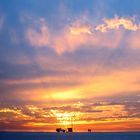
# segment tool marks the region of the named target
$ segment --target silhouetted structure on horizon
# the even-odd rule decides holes
[[[92,132],[92,130],[90,129],[88,129],[88,132]]]
[[[73,132],[73,129],[71,128],[67,128],[67,131],[66,130],[61,128],[57,128],[56,131],[56,132],[61,133],[62,132],[63,133],[67,132],[66,133]]]
[[[59,128],[58,129],[57,127],[56,132],[60,133],[61,132],[65,133],[65,129]]]

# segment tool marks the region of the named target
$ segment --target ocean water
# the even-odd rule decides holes
[[[0,132],[0,140],[140,140],[140,132],[101,132],[95,133],[97,132],[85,133],[54,133],[36,132]]]

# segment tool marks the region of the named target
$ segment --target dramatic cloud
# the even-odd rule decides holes
[[[83,103],[79,102],[71,105],[46,107],[42,107],[30,105],[22,106],[20,107],[0,108],[0,114],[2,115],[0,119],[0,122],[3,127],[3,130],[16,130],[20,125],[20,129],[26,129],[24,128],[31,129],[34,125],[34,129],[37,129],[37,125],[41,129],[45,127],[43,126],[56,125],[60,125],[64,124],[67,125],[71,125],[71,119],[72,119],[75,126],[75,127],[80,124],[84,124],[86,121],[86,124],[93,124],[91,123],[99,124],[107,121],[114,122],[118,122],[127,123],[132,120],[136,121],[140,120],[137,118],[140,117],[139,111],[138,109],[139,103],[133,102],[124,102],[120,103],[114,102],[109,102],[89,103]],[[13,122],[17,122],[14,129],[12,127],[8,128],[13,124]],[[9,119],[9,114],[10,116],[11,119]],[[125,120],[127,117],[127,121]]]
[[[140,101],[140,28],[139,7],[138,0],[129,1],[125,0],[120,2],[116,1],[87,1],[83,0],[77,1],[73,0],[60,2],[42,1],[43,2],[36,1],[32,4],[33,0],[25,1],[18,3],[13,0],[7,8],[7,2],[2,1],[0,5],[1,12],[0,21],[0,109],[0,131],[54,131],[58,127],[71,127],[71,121],[73,120],[74,130],[87,131],[85,128],[95,128],[95,131],[135,131],[140,130],[140,115],[139,111]],[[121,9],[120,4],[125,8]]]

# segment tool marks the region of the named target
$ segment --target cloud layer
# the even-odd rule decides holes
[[[29,105],[18,107],[0,108],[0,112],[1,116],[0,121],[1,125],[0,130],[11,130],[15,131],[19,130],[21,131],[33,129],[37,129],[37,127],[39,127],[41,131],[44,127],[51,125],[59,126],[63,124],[66,124],[67,126],[71,125],[70,120],[73,118],[75,129],[82,130],[86,131],[81,127],[75,128],[79,125],[85,124],[85,123],[90,125],[91,124],[98,125],[103,123],[107,121],[114,122],[111,125],[112,129],[115,125],[114,123],[119,124],[120,122],[124,122],[124,124],[125,128],[121,131],[129,130],[129,125],[128,127],[129,122],[134,121],[138,122],[140,115],[138,111],[139,111],[139,103],[137,102],[116,103],[110,102],[88,103],[83,103],[79,102],[72,105],[59,106],[45,107],[41,107],[37,106]],[[96,127],[103,131],[107,130],[102,127]],[[17,122],[14,125],[14,129],[12,128],[13,122]],[[133,129],[137,129],[137,128],[134,124]],[[9,120],[9,115],[11,116]],[[95,132],[96,128],[94,128]]]

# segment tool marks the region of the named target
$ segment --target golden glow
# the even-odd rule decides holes
[[[79,93],[80,93],[78,89],[73,89],[75,90],[67,90],[54,93],[53,92],[53,97],[57,99],[67,99],[74,98],[72,99],[76,98],[80,98],[81,97]]]
[[[38,123],[34,122],[30,122],[25,124],[22,126],[27,126],[28,127],[32,126],[41,127],[48,125],[48,123],[44,123],[36,122]]]
[[[90,27],[82,26],[84,27],[72,27],[70,28],[70,32],[75,35],[78,35],[84,33],[88,34],[92,34],[90,30]]]
[[[96,28],[96,30],[98,30],[102,32],[105,32],[111,29],[119,29],[120,26],[123,26],[125,29],[135,31],[139,29],[140,28],[138,24],[137,26],[133,21],[132,19],[122,18],[116,17],[112,19],[104,19],[104,24],[98,25]]]
[[[65,113],[56,113],[56,117],[58,121],[64,125],[68,125],[69,124],[70,126],[72,117],[70,113],[63,112]]]
[[[128,113],[125,109],[124,105],[108,105],[108,102],[103,102],[101,106],[93,106],[88,113],[87,109],[88,111],[88,107],[85,108],[86,104],[79,102],[77,103],[71,105],[77,109],[79,109],[75,112],[71,111],[68,110],[64,111],[61,110],[61,106],[55,109],[51,109],[47,112],[42,107],[32,106],[27,106],[27,108],[30,112],[32,116],[28,116],[24,114],[17,110],[14,114],[10,114],[10,118],[12,118],[12,121],[22,120],[23,122],[25,119],[25,123],[22,124],[22,127],[27,129],[45,129],[52,128],[53,128],[54,131],[56,127],[60,127],[64,128],[71,127],[73,126],[75,129],[80,131],[85,130],[83,126],[87,126],[88,128],[92,128],[91,127],[100,131],[106,130],[112,128],[112,132],[114,130],[120,130],[121,126],[126,126],[125,130],[129,129],[129,125],[135,124],[139,122],[140,120],[138,117],[131,117],[130,118]],[[6,113],[10,112],[14,112],[7,108],[3,108],[5,109],[1,109],[0,113],[2,113],[1,116],[0,121],[4,121],[6,123],[9,115]],[[40,118],[35,118],[33,114],[40,114]],[[57,118],[52,120],[54,121],[49,122],[50,118]],[[96,110],[101,110],[101,112],[96,112]],[[136,130],[138,128],[134,126],[133,126]],[[17,114],[16,117],[15,116],[14,118],[15,114]],[[84,110],[82,109],[84,106]],[[20,112],[19,114],[16,112]],[[113,127],[117,126],[117,128]],[[46,113],[48,114],[47,116]],[[125,117],[126,116],[127,116],[129,117]],[[105,125],[106,127],[103,126]]]

